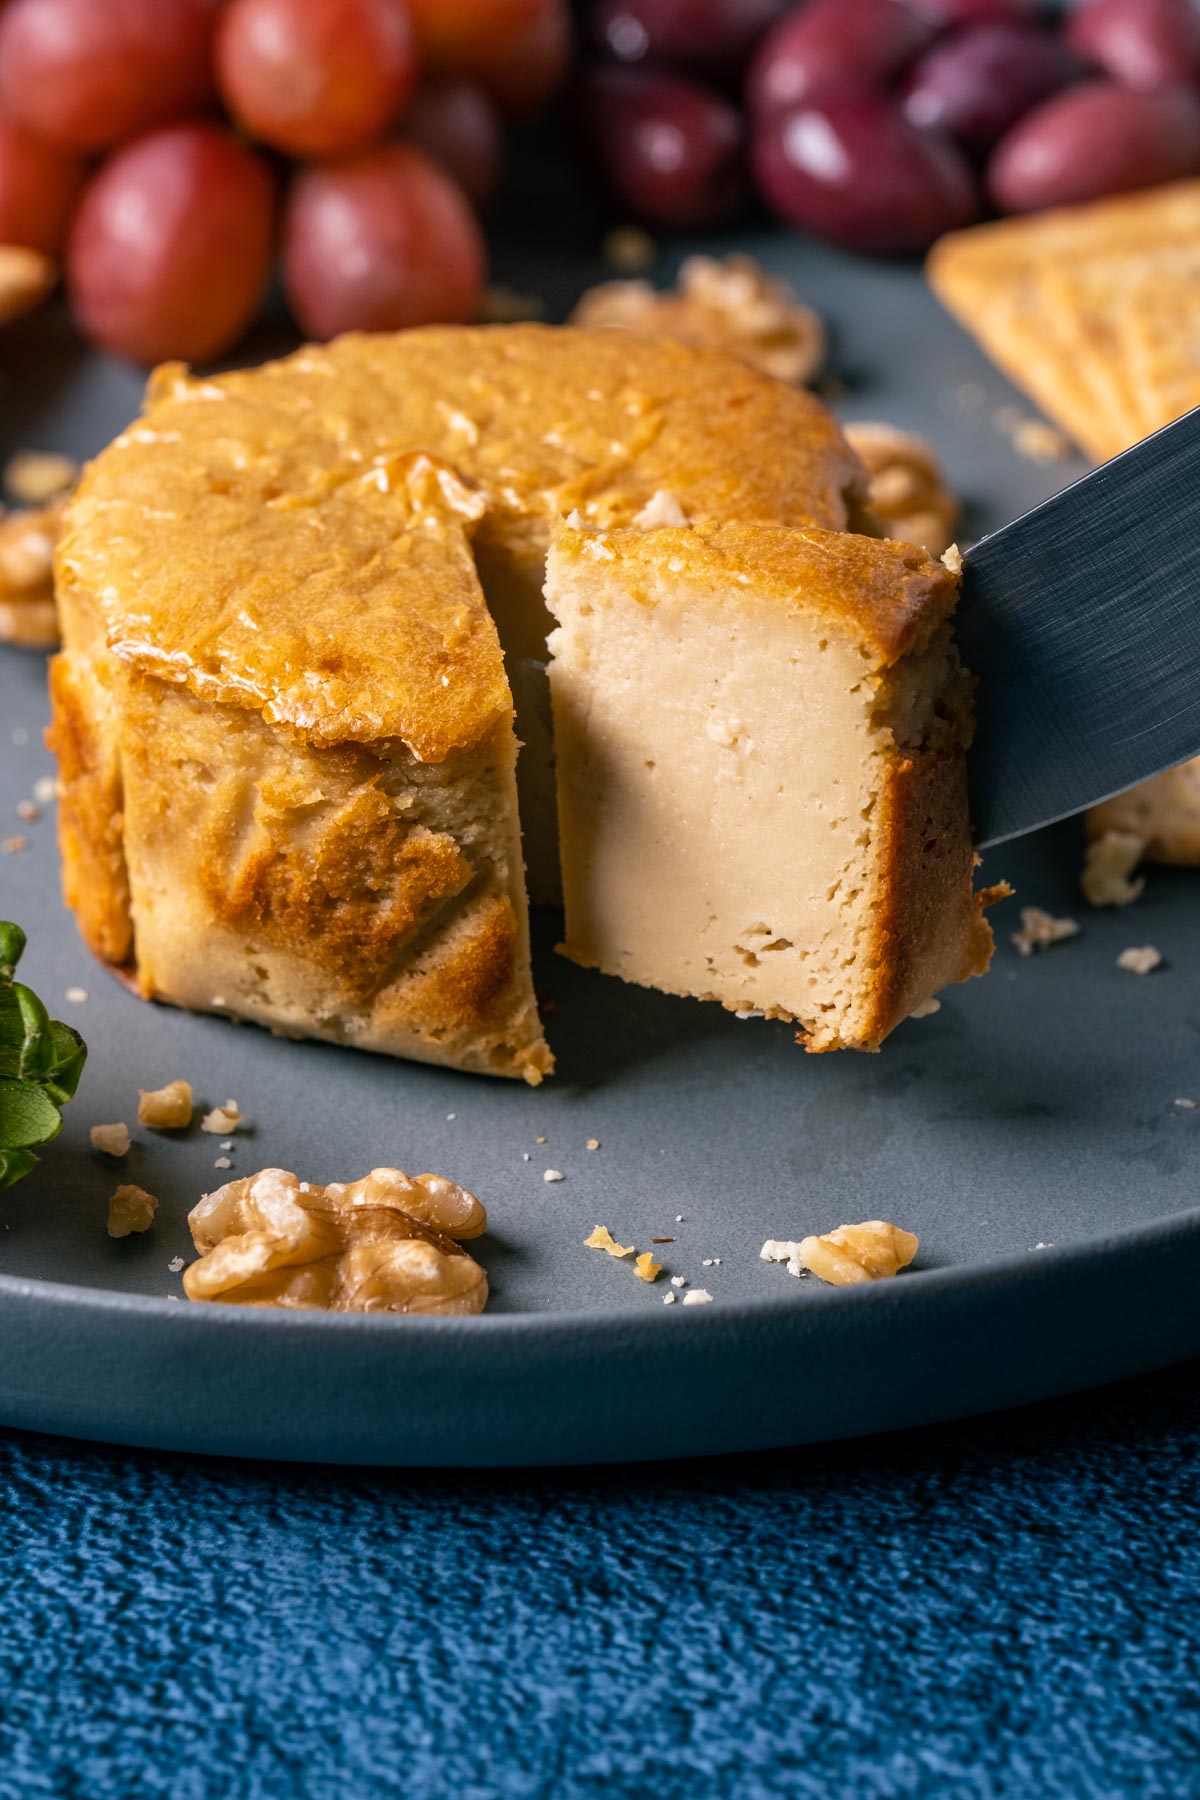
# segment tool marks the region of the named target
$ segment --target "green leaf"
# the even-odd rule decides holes
[[[0,1145],[6,1149],[21,1148],[43,1144],[54,1138],[61,1128],[62,1120],[58,1107],[39,1084],[2,1076],[0,1080]]]
[[[11,1186],[18,1180],[32,1171],[37,1165],[37,1158],[28,1150],[24,1149],[0,1150],[0,1192]]]
[[[0,979],[11,977],[23,953],[26,943],[25,934],[17,924],[7,921],[0,921]]]
[[[87,1048],[80,1034],[73,1028],[59,1021],[51,1021],[52,1055],[51,1066],[44,1080],[44,1086],[57,1105],[62,1106],[74,1096],[87,1058]]]
[[[32,990],[20,983],[14,983],[11,990],[17,1001],[24,1033],[20,1059],[19,1074],[27,1079],[40,1080],[52,1066],[53,1046],[50,1020],[45,1008]]]
[[[44,1006],[32,990],[12,978],[25,947],[25,934],[13,923],[0,920],[0,1191],[10,1186],[37,1165],[31,1147],[48,1143],[61,1131],[61,1107],[75,1094],[86,1059],[86,1046],[76,1030],[58,1021],[51,1021]]]

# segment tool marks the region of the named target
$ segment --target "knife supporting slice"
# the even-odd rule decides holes
[[[964,557],[958,636],[964,660],[978,677],[976,737],[970,758],[972,821],[980,845],[997,843],[1095,804],[1200,752],[1200,412],[1198,408],[981,542]]]

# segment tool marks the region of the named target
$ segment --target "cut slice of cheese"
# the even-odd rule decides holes
[[[736,526],[595,531],[563,525],[552,541],[545,596],[559,624],[550,639],[567,954],[572,960],[640,984],[800,1022],[810,1049],[872,1048],[941,986],[984,971],[992,939],[974,889],[964,781],[970,686],[953,650],[949,623],[958,588],[950,572],[910,546],[813,529]]]

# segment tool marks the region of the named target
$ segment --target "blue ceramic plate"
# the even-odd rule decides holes
[[[559,1075],[539,1092],[306,1043],[138,1002],[88,959],[58,898],[52,818],[19,827],[14,809],[51,765],[39,739],[46,711],[41,657],[0,653],[0,818],[30,837],[29,850],[0,858],[0,913],[24,921],[32,939],[23,973],[92,1046],[84,1084],[39,1172],[0,1200],[0,1422],[157,1447],[327,1461],[460,1465],[632,1459],[746,1449],[899,1427],[1068,1391],[1200,1353],[1200,1112],[1174,1103],[1200,1097],[1200,876],[1155,871],[1135,908],[1093,913],[1078,898],[1079,837],[1072,824],[992,854],[984,875],[1013,879],[1023,901],[1082,918],[1082,935],[1026,962],[1011,947],[1015,902],[994,913],[1000,944],[991,976],[948,994],[938,1015],[902,1026],[879,1057],[804,1057],[786,1027],[644,992],[573,968],[554,955],[555,919],[537,927],[538,985],[551,996]],[[140,1135],[119,1174],[87,1144],[91,1123],[135,1118],[136,1092],[184,1074],[207,1104],[236,1097],[251,1127],[237,1135],[233,1173],[282,1164],[315,1181],[354,1178],[379,1162],[446,1173],[481,1194],[493,1223],[479,1251],[494,1289],[487,1316],[457,1322],[294,1314],[189,1305],[170,1263],[191,1253],[184,1215],[199,1194],[221,1181],[214,1138]],[[879,417],[932,435],[969,505],[968,536],[1016,514],[1077,475],[1079,464],[1032,465],[1011,446],[1007,408],[1026,409],[926,295],[918,274],[766,237],[739,241],[786,274],[832,318],[847,415]],[[93,452],[137,409],[139,377],[78,350],[52,312],[0,336],[7,444]],[[758,1260],[760,1243],[871,1216],[897,1221],[922,1238],[915,1268],[878,1288],[833,1291]],[[582,1248],[596,1222],[640,1246],[658,1236],[668,1272],[713,1293],[711,1306],[663,1305],[667,1276],[649,1288],[626,1265]],[[503,275],[564,305],[600,271],[565,253],[543,270],[517,246]],[[105,1236],[106,1200],[117,1178],[148,1185],[163,1202],[152,1233],[115,1243]],[[1164,967],[1144,978],[1116,970],[1119,950],[1149,941],[1164,953]]]

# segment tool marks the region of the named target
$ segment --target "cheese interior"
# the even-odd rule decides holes
[[[892,770],[938,721],[938,708],[961,682],[947,624],[890,670],[870,641],[801,592],[779,592],[746,574],[756,563],[695,554],[688,532],[560,534],[550,559],[546,594],[560,623],[550,639],[568,956],[640,984],[802,1022],[815,1049],[839,1043],[871,1047],[881,1034],[878,985],[885,956],[879,925],[892,873],[881,828]],[[907,1011],[960,974],[934,962],[898,1004]],[[804,579],[807,547],[798,532],[797,579]]]

